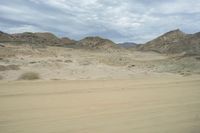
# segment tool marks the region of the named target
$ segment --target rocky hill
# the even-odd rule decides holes
[[[183,53],[189,55],[199,55],[200,53],[200,33],[191,34],[187,34],[183,32],[178,29],[176,30],[175,30],[168,32],[161,36],[151,41],[150,41],[143,45],[141,45],[137,48],[140,50],[147,51],[155,51],[160,53],[171,54],[176,54]]]
[[[115,43],[110,40],[99,37],[87,37],[79,41],[76,41],[66,37],[60,38],[51,33],[45,32],[47,33],[36,33],[28,32],[12,34],[8,34],[3,32],[0,32],[0,43],[3,42],[7,42],[15,44],[28,44],[32,46],[40,47],[51,46],[63,46],[77,48],[81,48],[98,49],[102,49],[115,48],[120,47],[115,44]]]
[[[62,39],[61,37],[61,43],[65,45],[72,45],[76,44],[77,41],[71,39],[67,37],[63,37]]]
[[[112,48],[116,48],[118,47],[115,43],[108,39],[106,39],[99,37],[95,36],[97,37],[87,37],[77,42],[77,45],[83,47],[94,49],[105,49]]]
[[[111,50],[115,49],[120,50],[126,48],[135,50],[148,51],[153,51],[166,54],[174,54],[195,55],[200,55],[200,31],[199,33],[191,34],[186,34],[178,29],[166,33],[153,40],[148,42],[145,44],[141,45],[137,45],[134,43],[123,43],[118,45],[113,42],[113,41],[96,36],[94,37],[87,37],[79,41],[75,41],[70,39],[66,37],[62,38],[60,38],[51,33],[45,32],[47,33],[33,33],[29,32],[13,34],[9,34],[2,32],[0,32],[0,43],[4,43],[7,42],[15,44],[28,44],[34,47],[58,46],[77,48],[96,49]]]
[[[36,33],[28,32],[12,34],[8,34],[3,32],[0,32],[0,42],[7,42],[19,44],[23,43],[32,45],[33,46],[45,47],[46,46],[62,46],[71,44],[75,44],[76,43],[75,41],[68,38],[67,37],[63,38],[59,38],[53,34],[51,33],[46,32],[44,33]]]
[[[12,41],[13,39],[12,35],[5,33],[1,31],[0,32],[0,42],[3,42]]]
[[[61,45],[61,40],[54,35],[50,33],[36,33],[27,32],[23,33],[20,33],[11,35],[15,38],[15,41],[19,42],[23,42],[33,44],[48,45],[53,46],[57,46]]]

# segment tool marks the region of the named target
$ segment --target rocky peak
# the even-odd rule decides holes
[[[178,29],[166,33],[159,37],[153,40],[148,42],[145,44],[140,46],[139,48],[140,50],[151,51],[156,51],[162,53],[170,54],[185,53],[189,55],[199,54],[200,52],[200,33],[192,34],[187,34],[183,32]]]
[[[72,45],[76,44],[76,41],[71,39],[67,37],[62,37],[64,38],[61,38],[62,43],[65,45]]]
[[[116,45],[115,43],[108,39],[101,38],[101,37],[96,36],[94,37],[87,37],[81,40],[77,43],[78,45],[83,46],[94,48],[102,48],[111,47]]]

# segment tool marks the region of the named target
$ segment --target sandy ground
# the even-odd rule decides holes
[[[0,79],[7,80],[17,80],[23,73],[30,72],[34,72],[39,74],[41,79],[44,80],[60,79],[63,80],[80,80],[113,79],[128,79],[138,77],[149,76],[158,77],[164,75],[169,75],[174,74],[184,76],[195,74],[200,74],[200,62],[199,57],[193,57],[177,58],[173,58],[169,56],[163,55],[153,52],[147,52],[131,51],[123,49],[121,50],[111,52],[92,50],[78,49],[55,47],[48,47],[43,49],[37,48],[33,48],[27,45],[23,46],[6,45],[6,47],[0,48]],[[10,65],[18,66],[17,70],[3,70],[6,68]]]
[[[80,80],[72,81],[18,81],[0,81],[0,132],[3,133],[123,133],[200,133],[200,78],[193,76],[184,77],[166,76],[156,78],[150,78],[146,77],[127,80],[96,80],[78,81]]]

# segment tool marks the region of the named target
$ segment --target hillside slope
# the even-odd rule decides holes
[[[148,51],[155,51],[160,53],[171,54],[175,54],[184,53],[190,55],[199,55],[200,53],[200,33],[191,34],[187,34],[183,32],[178,29],[173,31],[168,32],[161,36],[153,40],[146,43],[147,44],[142,45],[138,48],[139,50]]]
[[[32,45],[33,46],[45,47],[46,46],[62,46],[74,44],[76,43],[75,41],[70,39],[66,37],[60,38],[51,33],[46,32],[42,33],[37,32],[37,33],[28,32],[12,34],[8,34],[3,32],[0,32],[0,42],[9,42],[15,44],[23,44],[23,43]]]
[[[95,36],[97,37],[87,37],[77,42],[78,47],[79,46],[95,49],[105,49],[112,48],[116,48],[118,47],[115,43],[108,39],[106,39],[99,37]]]

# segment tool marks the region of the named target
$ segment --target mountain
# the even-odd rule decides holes
[[[42,33],[37,32],[37,33],[28,32],[12,34],[8,34],[3,32],[0,32],[0,42],[7,42],[20,44],[18,43],[25,43],[34,46],[44,47],[47,46],[61,46],[74,44],[77,42],[75,41],[70,39],[66,37],[62,38],[58,38],[58,37],[51,33],[46,32]]]
[[[0,43],[4,43],[7,42],[15,44],[27,44],[36,47],[57,46],[58,46],[78,48],[101,49],[108,50],[111,48],[118,48],[116,49],[122,48],[122,47],[131,49],[131,48],[144,51],[155,51],[160,53],[169,54],[181,54],[179,53],[186,55],[200,55],[200,32],[193,34],[187,34],[178,29],[175,30],[171,31],[164,34],[151,41],[148,42],[142,45],[135,45],[137,44],[131,42],[123,43],[122,43],[118,45],[113,42],[113,41],[96,36],[92,37],[87,37],[79,41],[75,41],[70,39],[66,37],[62,38],[60,38],[51,33],[46,32],[44,33],[36,33],[28,32],[12,34],[8,34],[0,31]]]
[[[200,54],[200,33],[191,34],[187,34],[183,32],[178,29],[166,33],[159,37],[153,40],[148,42],[145,44],[139,46],[138,48],[139,50],[148,51],[155,51],[160,53],[171,54],[175,54],[184,53],[189,55],[193,55]]]
[[[118,47],[115,43],[108,39],[105,39],[97,36],[95,37],[87,37],[77,42],[77,44],[78,46],[90,48],[95,49],[105,49],[112,48],[116,48]]]
[[[2,32],[0,32],[0,42],[7,42],[15,44],[28,44],[32,46],[38,47],[53,46],[63,46],[77,48],[81,47],[95,49],[107,49],[112,47],[113,48],[117,47],[117,45],[113,42],[110,40],[99,37],[87,37],[79,41],[76,41],[66,37],[60,38],[51,33],[46,32],[42,33],[37,33],[27,32],[21,33],[9,34]]]
[[[61,40],[51,33],[38,33],[24,32],[26,33],[22,33],[12,34],[12,37],[13,35],[15,41],[19,42],[23,42],[33,44],[40,45],[38,44],[42,45],[57,46],[63,45],[61,44]]]
[[[13,39],[13,37],[9,34],[5,33],[1,31],[0,32],[0,42],[5,42],[14,40]]]
[[[119,43],[118,45],[124,48],[132,48],[137,46],[139,44],[137,44],[133,42],[125,42],[123,43]]]
[[[76,44],[77,41],[71,39],[67,37],[63,37],[62,39],[61,37],[61,43],[65,45],[72,45]]]

